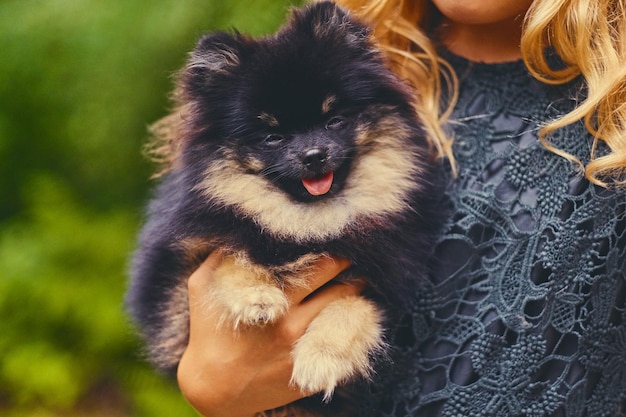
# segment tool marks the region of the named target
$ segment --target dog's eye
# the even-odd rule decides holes
[[[284,139],[285,138],[281,135],[275,134],[269,134],[264,138],[263,143],[264,143],[268,145],[274,145],[279,143],[283,141]]]
[[[326,127],[327,130],[333,130],[341,128],[344,125],[345,119],[341,117],[337,116],[335,116],[328,120]]]

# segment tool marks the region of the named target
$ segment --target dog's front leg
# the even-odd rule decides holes
[[[382,328],[383,314],[373,302],[360,296],[350,296],[332,302],[312,321],[305,333],[296,343],[292,352],[294,363],[292,383],[298,386],[305,392],[322,392],[326,401],[330,400],[334,390],[338,385],[356,377],[363,377],[367,379],[372,371],[372,360],[386,350]]]
[[[283,315],[288,307],[288,301],[283,291],[279,288],[275,279],[267,269],[230,255],[226,257],[214,273],[211,287],[209,293],[209,302],[221,306],[223,313],[221,318],[224,323],[230,323],[235,329],[242,325],[249,325],[258,326],[273,322]]]

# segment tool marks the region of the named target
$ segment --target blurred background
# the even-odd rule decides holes
[[[154,168],[142,157],[141,149],[147,138],[147,126],[167,113],[172,74],[180,67],[199,36],[206,31],[233,28],[258,36],[274,31],[283,19],[289,5],[301,2],[292,0],[0,0],[0,417],[38,417],[197,416],[181,397],[175,384],[155,374],[141,359],[141,347],[125,315],[122,304],[127,279],[126,270],[151,184],[149,178]]]

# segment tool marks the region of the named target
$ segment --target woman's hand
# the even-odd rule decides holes
[[[348,261],[327,257],[323,257],[315,266],[309,282],[310,287],[293,289],[287,295],[291,304],[287,314],[276,322],[262,327],[252,327],[236,331],[228,326],[219,324],[220,312],[212,310],[202,302],[210,285],[212,273],[221,262],[220,253],[214,253],[189,277],[190,337],[188,346],[181,359],[178,369],[178,382],[184,396],[195,409],[206,417],[250,417],[261,411],[276,408],[301,398],[307,394],[289,384],[293,365],[291,354],[293,344],[305,331],[308,325],[322,309],[332,301],[350,295],[358,294],[362,289],[357,283],[340,283],[326,287],[311,297],[306,297],[327,283],[350,265]]]

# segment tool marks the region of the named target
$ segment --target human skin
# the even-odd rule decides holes
[[[523,19],[533,0],[431,0],[444,17],[438,31],[442,41],[451,52],[477,62],[491,63],[512,61],[521,58],[520,43]]]
[[[290,307],[286,315],[275,323],[261,328],[235,332],[226,326],[219,326],[218,312],[209,310],[202,302],[202,297],[210,283],[212,272],[220,262],[220,254],[212,254],[189,279],[190,327],[190,341],[178,367],[178,382],[184,396],[195,409],[206,417],[252,417],[257,412],[278,407],[308,395],[289,384],[292,369],[291,352],[293,344],[304,332],[307,326],[317,314],[332,301],[362,291],[357,284],[337,284],[326,287],[310,296],[312,292],[329,282],[349,265],[347,261],[329,258],[322,259],[314,268],[309,289],[300,289],[289,294]],[[444,17],[438,33],[443,43],[451,52],[474,61],[491,63],[511,61],[521,58],[519,42],[524,14],[533,0],[432,0]]]

